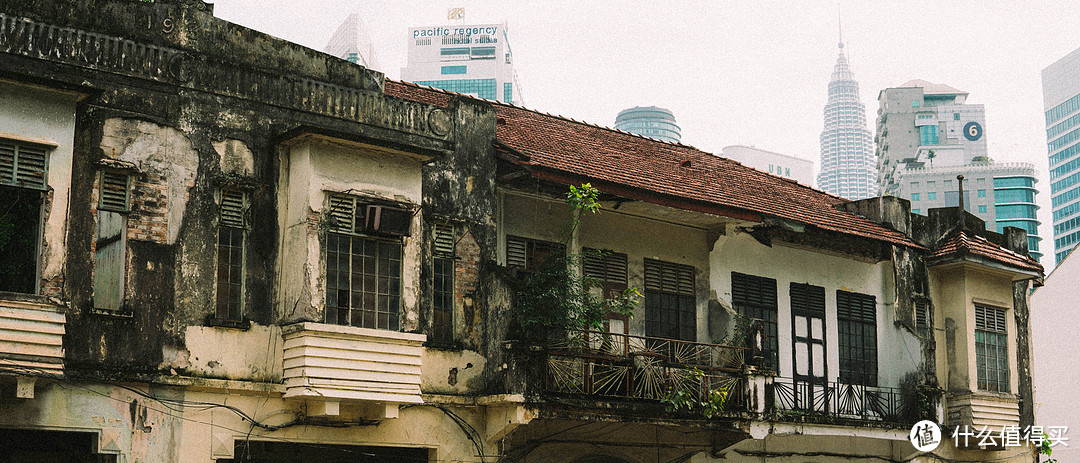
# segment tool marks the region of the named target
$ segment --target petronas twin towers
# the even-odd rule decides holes
[[[865,105],[859,100],[858,83],[854,80],[846,57],[843,52],[843,41],[838,44],[840,51],[828,88],[828,101],[824,109],[824,128],[820,136],[821,148],[821,161],[817,187],[829,193],[848,199],[855,200],[878,196],[877,169],[872,138],[867,126]]]

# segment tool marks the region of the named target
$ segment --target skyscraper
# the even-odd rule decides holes
[[[674,116],[670,110],[653,106],[647,107],[635,107],[623,110],[616,116],[615,128],[621,130],[661,140],[676,143],[681,140],[681,133]]]
[[[1056,263],[1060,263],[1080,239],[1080,170],[1080,117],[1080,48],[1042,70],[1044,105],[1048,147],[1051,190],[1052,215]]]
[[[966,103],[968,93],[949,86],[916,79],[880,92],[876,134],[880,194],[910,199],[912,212],[925,215],[930,208],[957,207],[962,202],[966,210],[985,221],[987,229],[1003,232],[1005,227],[1017,227],[1027,231],[1029,253],[1036,259],[1040,258],[1037,214],[1035,165],[1027,163],[995,163],[989,158],[985,133],[985,109],[983,105]],[[965,176],[962,194],[957,175]]]
[[[381,70],[375,54],[374,47],[358,14],[354,13],[349,15],[332,36],[325,48],[324,52],[361,65],[367,68]]]
[[[824,109],[824,128],[820,136],[821,148],[821,163],[818,179],[818,188],[835,195],[854,200],[867,198],[877,195],[877,172],[870,132],[867,128],[865,105],[860,101],[858,84],[854,79],[840,41],[839,45],[840,51],[828,88],[828,101]]]
[[[522,105],[521,90],[513,64],[513,56],[506,29],[506,23],[477,25],[451,25],[413,28],[409,30],[407,64],[401,71],[402,80],[497,101]]]

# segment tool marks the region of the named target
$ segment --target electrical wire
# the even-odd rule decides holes
[[[253,423],[255,427],[268,430],[278,430],[297,425],[319,426],[315,424],[297,422],[273,426],[260,423],[236,407],[220,404],[159,398],[134,388],[108,381],[101,382],[108,386],[119,387],[145,398],[150,399],[163,405],[164,409],[145,406],[148,410],[163,414],[179,420],[203,425],[232,432],[237,435],[245,435],[246,431],[173,413],[183,413],[183,407],[190,407],[199,411],[222,408],[238,414],[244,420]],[[11,373],[23,375],[41,377],[58,380],[58,385],[62,388],[75,387],[125,405],[130,402],[76,382],[62,376],[33,368],[7,367],[0,366],[0,373]],[[374,458],[386,457],[384,455],[348,448],[348,445],[338,445],[297,442],[291,439],[261,434],[258,439],[331,450]],[[419,458],[396,456],[395,458],[421,462],[487,463],[481,455],[481,460],[456,460]],[[178,409],[176,403],[186,403]],[[458,416],[451,411],[449,416]]]

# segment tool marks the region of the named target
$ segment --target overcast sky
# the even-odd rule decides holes
[[[218,17],[320,50],[347,14],[359,12],[373,41],[385,75],[396,80],[405,61],[409,27],[445,24],[448,7],[465,7],[465,23],[506,23],[526,107],[611,127],[618,112],[626,107],[656,105],[671,109],[682,129],[682,142],[716,154],[726,145],[744,144],[818,161],[828,83],[837,55],[839,5],[847,51],[872,131],[879,90],[917,78],[969,91],[968,102],[986,105],[985,137],[993,160],[1033,162],[1039,170],[1044,265],[1053,260],[1041,70],[1080,46],[1080,17],[1075,0],[1035,1],[830,1],[585,2],[350,0],[216,0],[215,13]]]

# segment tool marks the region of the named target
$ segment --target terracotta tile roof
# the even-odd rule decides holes
[[[963,231],[955,232],[941,244],[927,258],[931,261],[939,259],[960,258],[969,254],[991,260],[998,263],[1021,269],[1042,272],[1043,268],[1038,262],[1033,259],[1010,250],[993,243],[981,236]]]
[[[903,234],[834,207],[849,201],[789,180],[772,175],[682,144],[666,142],[501,103],[493,102],[499,121],[496,139],[511,149],[529,157],[522,163],[533,169],[564,174],[562,178],[574,178],[592,182],[601,191],[617,194],[612,188],[627,188],[665,198],[685,199],[701,205],[703,211],[712,208],[732,212],[736,216],[770,215],[815,226],[822,229],[917,248],[922,248]],[[444,106],[452,93],[408,83],[386,80],[386,94]]]

